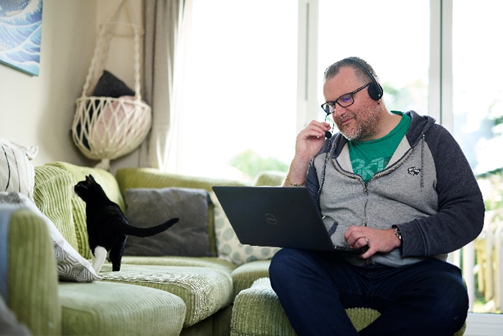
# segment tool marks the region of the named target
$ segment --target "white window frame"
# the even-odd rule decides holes
[[[452,22],[453,0],[430,0],[430,57],[429,80],[429,115],[435,118],[437,122],[452,132],[453,128],[453,95],[452,48]],[[317,95],[321,81],[321,74],[317,74],[318,26],[318,0],[298,0],[298,20],[299,24],[298,33],[298,60],[297,131],[301,130],[312,120],[317,118],[319,109]],[[468,313],[467,327],[464,336],[497,336],[503,334],[503,314]]]
[[[318,73],[317,61],[318,39],[318,0],[298,0],[299,9],[298,12],[298,62],[297,81],[298,85],[297,90],[297,133],[301,130],[312,120],[317,118],[319,108],[317,98],[318,86]]]

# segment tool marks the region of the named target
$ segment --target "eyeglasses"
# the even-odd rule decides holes
[[[344,94],[334,101],[330,101],[325,103],[321,105],[321,107],[327,115],[331,114],[335,111],[336,105],[335,106],[336,103],[343,108],[348,107],[354,103],[354,100],[353,95],[360,91],[369,86],[373,82],[370,82],[349,93]]]

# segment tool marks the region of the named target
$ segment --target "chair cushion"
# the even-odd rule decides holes
[[[208,206],[209,200],[207,191],[203,189],[183,188],[135,188],[124,191],[127,208],[125,215],[132,226],[145,228],[160,224],[172,218],[179,218],[179,222],[167,230],[147,238],[129,236],[126,243],[124,254],[132,256],[181,256],[204,257],[210,256],[208,232]]]
[[[213,185],[244,185],[237,181],[200,177],[196,177],[185,175],[162,172],[160,170],[152,168],[122,168],[117,170],[116,174],[116,178],[122,192],[125,193],[127,189],[136,188],[167,188],[167,187],[204,189],[211,193]],[[214,211],[213,204],[209,204],[208,211],[208,231],[210,251],[213,255],[217,255],[214,221]]]
[[[122,260],[122,264],[143,265],[173,266],[181,266],[204,267],[208,267],[220,269],[229,273],[236,269],[236,265],[232,263],[216,257],[195,257],[173,256],[160,256],[156,257],[134,256],[123,256]]]
[[[185,304],[180,298],[173,294],[146,287],[123,284],[109,283],[97,281],[93,283],[61,283],[58,288],[62,311],[62,335],[69,335],[174,335],[180,335],[185,315]]]
[[[163,290],[174,294],[178,296],[184,301],[187,308],[184,327],[190,326],[201,321],[227,306],[233,301],[233,295],[232,278],[228,271],[220,269],[207,267],[165,266],[137,265],[123,264],[120,272],[111,272],[111,265],[107,263],[103,267],[99,275],[102,277],[103,281],[110,281],[145,286]]]
[[[242,291],[236,297],[232,313],[231,332],[231,336],[259,335],[266,336],[296,336],[295,330],[293,330],[276,294],[271,286],[269,278],[261,278],[256,280],[250,288]],[[377,310],[366,308],[350,308],[345,311],[358,332],[366,327],[381,315]],[[462,336],[466,328],[466,322],[465,325],[453,336]]]
[[[295,332],[291,326],[276,294],[270,284],[269,278],[262,278],[255,281],[251,288],[241,291],[235,299],[231,327],[231,336],[252,335],[296,336]],[[345,310],[358,331],[364,328],[376,319],[380,314],[378,311],[367,308],[354,308]]]
[[[73,181],[71,181],[72,187],[78,182],[84,179],[86,175],[92,174],[95,179],[103,188],[110,200],[118,204],[123,211],[125,210],[125,203],[115,177],[109,172],[102,169],[78,166],[64,162],[52,162],[45,165],[59,168],[67,172]],[[92,257],[88,242],[86,215],[86,206],[83,200],[75,195],[76,196],[71,197],[73,221],[78,244],[78,251],[84,258],[89,259]]]
[[[232,272],[232,276],[234,289],[234,294],[236,295],[243,290],[250,288],[257,279],[269,276],[268,269],[269,271],[270,260],[263,260],[247,263],[242,265]]]
[[[6,139],[0,138],[0,191],[9,192],[20,192],[33,200],[34,174],[34,168],[30,161],[38,153],[38,148],[35,146],[28,147],[17,144]]]

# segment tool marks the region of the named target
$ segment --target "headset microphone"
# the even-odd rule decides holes
[[[332,132],[330,131],[326,131],[325,134],[325,138],[327,139],[331,139],[332,135]],[[330,114],[327,114],[325,117],[325,122],[327,122],[327,119]],[[334,125],[332,125],[332,130],[333,132]]]

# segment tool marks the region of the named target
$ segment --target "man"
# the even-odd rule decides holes
[[[360,58],[350,57],[333,64],[326,70],[323,91],[326,103],[321,106],[333,119],[340,132],[327,140],[324,134],[331,129],[329,123],[313,121],[297,135],[295,153],[284,186],[294,187],[306,185],[319,205],[321,213],[334,245],[368,249],[360,255],[290,249],[283,249],[274,256],[269,270],[271,282],[292,325],[298,335],[358,335],[344,310],[348,307],[370,307],[382,313],[376,321],[361,331],[359,335],[452,335],[462,327],[467,315],[468,297],[459,268],[445,261],[447,254],[460,248],[477,237],[483,227],[484,207],[481,193],[467,160],[451,135],[431,117],[421,116],[414,112],[390,112],[382,99],[382,89],[371,66]]]

